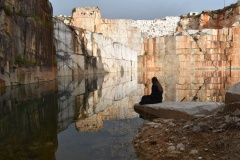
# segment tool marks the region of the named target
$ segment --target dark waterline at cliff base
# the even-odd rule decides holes
[[[153,76],[157,76],[164,89],[164,101],[180,101],[185,97],[184,101],[192,101],[193,97],[197,95],[197,101],[215,101],[224,102],[224,97],[226,89],[236,83],[239,78],[238,69],[230,74],[229,71],[198,71],[187,73],[187,71],[183,71],[175,73],[165,72],[154,72],[136,73],[126,72],[122,74],[95,75],[91,75],[84,77],[61,77],[54,81],[43,83],[9,87],[2,90],[0,99],[1,103],[0,122],[0,151],[1,159],[5,160],[14,159],[59,159],[57,160],[69,159],[136,159],[136,155],[132,143],[133,138],[137,133],[138,129],[144,122],[133,109],[133,105],[138,102],[143,94],[149,94],[151,91],[151,85],[150,81]],[[200,90],[198,86],[202,86]]]

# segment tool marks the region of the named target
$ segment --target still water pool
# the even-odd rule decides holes
[[[4,88],[1,90],[0,105],[0,160],[80,160],[78,159],[88,160],[103,159],[101,160],[122,159],[137,159],[132,142],[133,138],[137,133],[139,127],[146,122],[133,110],[133,105],[140,101],[142,94],[150,94],[151,90],[151,79],[153,75],[158,77],[164,89],[164,101],[190,101],[197,96],[197,101],[213,101],[224,102],[224,95],[227,88],[235,83],[239,80],[239,74],[235,74],[222,71],[204,71],[188,72],[185,71],[173,73],[167,72],[123,73],[119,73],[103,75],[93,75],[73,77],[72,76],[60,77],[56,80],[48,82],[35,84],[17,86]]]
[[[94,132],[80,132],[75,128],[75,124],[71,124],[66,130],[58,134],[58,149],[56,153],[56,159],[63,160],[70,159],[74,160],[81,159],[92,160],[97,159],[104,160],[113,159],[111,160],[118,159],[137,159],[132,143],[133,136],[136,134],[137,129],[143,122],[143,120],[139,118],[132,118],[134,119],[116,120],[105,120],[101,130]]]

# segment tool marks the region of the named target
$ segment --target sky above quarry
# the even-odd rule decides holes
[[[163,18],[167,16],[178,16],[192,12],[197,12],[201,13],[204,10],[216,10],[237,2],[237,0],[48,0],[52,3],[53,9],[53,15],[62,15],[71,16],[72,9],[76,7],[99,7],[101,11],[101,18],[122,19],[145,20],[151,20],[159,18]]]

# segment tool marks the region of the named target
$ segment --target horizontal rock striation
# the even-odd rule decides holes
[[[239,69],[238,51],[239,49],[239,28],[240,8],[239,2],[215,11],[204,11],[199,14],[193,14],[183,15],[179,17],[166,17],[165,19],[147,20],[141,20],[137,21],[120,19],[105,19],[101,18],[101,13],[99,8],[90,7],[86,8],[77,8],[73,11],[73,15],[70,24],[76,26],[89,30],[93,32],[100,33],[107,37],[111,38],[115,41],[128,46],[138,52],[138,70],[150,70],[154,71],[159,70],[170,70],[175,69],[179,70],[200,69],[209,69],[213,70],[218,69]],[[148,38],[151,36],[156,36],[152,38]]]

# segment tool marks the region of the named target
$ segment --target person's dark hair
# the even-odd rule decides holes
[[[152,84],[157,86],[159,90],[163,92],[163,89],[161,85],[156,77],[153,77],[152,80]]]

